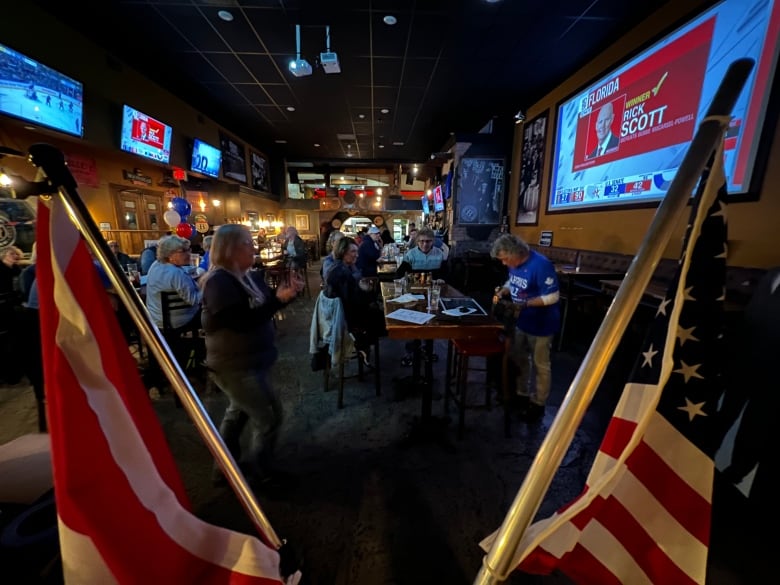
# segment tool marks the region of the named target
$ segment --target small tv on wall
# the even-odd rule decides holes
[[[0,43],[0,86],[2,86],[2,97],[0,101],[0,113],[31,123],[79,137],[83,137],[83,84],[55,70]]]
[[[123,110],[120,146],[121,150],[159,162],[165,164],[169,164],[172,132],[171,127],[125,104]]]
[[[433,190],[434,212],[440,212],[445,210],[444,201],[442,189],[442,185],[437,185]]]
[[[424,214],[429,214],[430,212],[430,208],[429,199],[427,195],[423,195],[421,198],[422,206],[422,210]]]
[[[193,143],[190,170],[194,172],[201,173],[209,177],[218,178],[221,164],[222,154],[220,149],[205,142],[195,137]]]
[[[756,64],[732,111],[732,120],[726,136],[724,160],[730,196],[748,198],[757,196],[765,143],[761,136],[764,130],[774,133],[775,124],[766,124],[777,58],[777,40],[780,29],[780,3],[762,0],[725,0],[717,3],[652,45],[558,104],[548,212],[611,208],[618,205],[644,204],[654,205],[663,198],[701,121],[729,65],[738,58],[747,57],[754,59]]]

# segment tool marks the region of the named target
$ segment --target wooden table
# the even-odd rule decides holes
[[[384,263],[378,265],[377,275],[381,281],[385,281],[389,282],[393,280],[397,271],[397,266],[395,262],[390,263]]]
[[[426,440],[442,438],[435,432],[441,427],[432,415],[433,381],[433,367],[431,357],[433,353],[433,340],[438,339],[485,339],[499,334],[503,328],[502,324],[490,314],[482,316],[472,315],[457,317],[451,317],[436,311],[436,316],[425,324],[420,325],[388,318],[387,315],[400,308],[427,312],[427,300],[419,300],[412,306],[391,302],[390,299],[395,298],[393,282],[380,282],[384,307],[386,327],[390,338],[418,341],[422,340],[426,343],[422,350],[426,355],[427,359],[422,360],[421,351],[415,351],[413,365],[413,380],[422,380],[422,409],[419,428],[417,433],[413,430],[410,439],[416,438]],[[441,293],[442,298],[468,297],[450,285],[443,285]],[[414,294],[424,294],[424,288],[413,288],[410,292]],[[425,371],[422,379],[420,375],[421,361],[425,361]],[[488,312],[490,307],[482,307]]]
[[[583,267],[578,268],[573,265],[556,264],[555,267],[559,280],[565,282],[565,287],[561,287],[562,296],[566,295],[566,301],[563,311],[557,349],[560,351],[563,345],[564,335],[568,319],[569,309],[574,293],[576,279],[595,281],[600,281],[606,279],[621,279],[625,276],[625,272],[617,272],[591,268]]]

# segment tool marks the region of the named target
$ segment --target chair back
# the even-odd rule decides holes
[[[173,332],[176,330],[172,325],[172,321],[171,316],[175,311],[179,311],[191,309],[192,306],[185,301],[174,291],[164,291],[160,293],[161,297],[162,320],[163,324],[163,332]]]

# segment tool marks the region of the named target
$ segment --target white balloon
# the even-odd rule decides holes
[[[170,227],[176,227],[181,221],[181,216],[175,209],[169,209],[164,213],[163,218],[166,224]]]

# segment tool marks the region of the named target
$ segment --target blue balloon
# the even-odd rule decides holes
[[[175,197],[172,201],[172,208],[180,214],[182,221],[185,221],[190,214],[192,209],[190,203],[185,199],[181,197]]]

